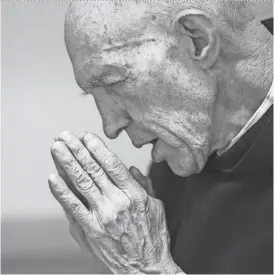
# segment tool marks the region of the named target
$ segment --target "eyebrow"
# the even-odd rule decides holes
[[[124,48],[135,47],[139,47],[144,43],[152,42],[156,42],[157,41],[153,38],[149,39],[147,39],[139,41],[134,41],[126,43],[122,45],[116,45],[109,47],[104,48],[103,51],[107,52],[111,52],[119,50]]]

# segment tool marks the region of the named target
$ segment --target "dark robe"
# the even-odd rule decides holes
[[[157,198],[163,201],[165,207],[167,222],[171,238],[171,251],[174,261],[187,273],[261,273],[273,273],[273,115],[272,106],[263,117],[253,126],[242,137],[230,150],[220,157],[212,155],[201,173],[184,178],[175,175],[168,166],[166,162],[151,165],[150,175]]]

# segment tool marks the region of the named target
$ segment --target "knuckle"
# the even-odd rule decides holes
[[[83,149],[82,149],[83,151],[81,155],[81,163],[83,164],[83,168],[86,170],[87,170],[90,162],[90,154],[86,151]]]
[[[72,171],[70,172],[77,170],[75,163],[75,160],[72,158],[70,158],[64,161],[65,165],[69,171]]]
[[[88,166],[86,172],[87,170],[87,172],[93,179],[97,181],[103,178],[105,174],[105,173],[102,167],[98,165],[98,164],[94,162],[90,162]]]
[[[76,144],[75,146],[74,153],[77,157],[81,156],[83,153],[83,148],[80,144]]]
[[[70,191],[68,188],[65,188],[59,191],[61,195],[60,194],[60,199],[64,200],[65,201],[69,201],[71,196]]]
[[[106,159],[105,164],[107,170],[118,173],[123,171],[124,168],[120,160],[116,157],[110,157]]]
[[[89,216],[84,219],[83,224],[84,226],[89,228],[90,226],[91,228],[92,224],[91,217]]]
[[[76,202],[72,202],[74,203],[71,203],[69,207],[74,214],[74,215],[78,215],[81,214],[81,213],[83,209],[83,207],[81,206],[82,205]]]
[[[104,210],[99,214],[101,223],[104,226],[110,226],[116,220],[118,216],[117,212],[118,208],[113,206],[112,204],[107,204]]]
[[[76,181],[79,187],[84,188],[85,188],[90,185],[90,183],[89,179],[86,174],[82,172],[78,172],[76,175]]]
[[[133,205],[131,201],[129,200],[125,200],[127,201],[121,202],[119,206],[117,206],[116,212],[117,216],[121,216],[125,213],[130,211],[128,210],[131,210]]]
[[[89,193],[94,192],[94,185],[92,181],[87,182],[85,185],[80,185],[81,193],[84,195],[91,194]]]
[[[100,183],[105,182],[103,181],[107,178],[106,177],[103,170],[101,168],[100,172],[99,172],[95,174],[94,173],[93,179],[94,177],[94,181],[98,182],[102,182]]]
[[[101,221],[104,227],[108,227],[109,226],[117,219],[117,215],[113,213],[112,215],[103,215],[101,219]]]
[[[135,200],[139,203],[145,203],[147,202],[149,197],[147,192],[143,189],[139,191],[137,197],[136,195]]]
[[[94,174],[99,173],[102,169],[95,161],[90,161],[87,165],[87,167],[86,171],[90,174]]]
[[[93,190],[94,183],[93,182],[90,178],[85,172],[81,171],[77,171],[75,178],[77,185],[82,193],[88,193]]]

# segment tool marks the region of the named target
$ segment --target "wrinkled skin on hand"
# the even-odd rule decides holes
[[[72,134],[64,131],[52,146],[52,153],[59,175],[50,175],[49,180],[50,188],[54,196],[62,206],[70,223],[71,234],[81,247],[98,258],[114,273],[142,273],[146,274],[175,273],[182,272],[172,259],[169,248],[169,235],[166,223],[164,208],[162,202],[152,196],[151,182],[138,171],[135,167],[129,171],[116,155],[112,153],[96,135],[87,134],[82,138],[82,142]]]

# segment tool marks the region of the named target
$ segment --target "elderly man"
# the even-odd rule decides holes
[[[125,130],[136,147],[153,142],[152,158],[154,162],[149,177],[143,176],[135,166],[128,169],[106,146],[98,136],[88,133],[80,139],[68,132],[62,133],[52,145],[52,153],[58,172],[49,177],[49,183],[52,193],[63,207],[70,223],[71,233],[81,247],[97,257],[114,273],[272,273],[272,106],[272,35],[256,18],[253,3],[246,1],[91,1],[71,4],[66,17],[65,28],[65,40],[77,82],[85,94],[93,96],[101,115],[106,136],[112,139],[117,137],[121,131]]]

